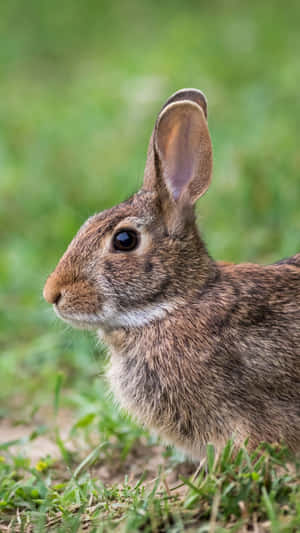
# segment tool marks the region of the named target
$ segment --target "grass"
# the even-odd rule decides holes
[[[99,444],[75,469],[65,463],[65,480],[57,482],[57,467],[49,457],[39,461],[33,468],[23,456],[12,456],[7,460],[2,459],[0,466],[0,477],[2,517],[2,531],[26,531],[30,525],[37,531],[51,530],[64,531],[80,531],[88,527],[90,531],[170,531],[175,532],[185,530],[202,532],[223,531],[266,531],[283,532],[298,531],[300,526],[299,504],[300,500],[299,473],[298,468],[292,470],[287,467],[288,454],[284,448],[278,449],[266,445],[250,456],[243,447],[237,455],[233,455],[233,443],[229,441],[219,459],[215,458],[213,446],[207,446],[207,469],[201,467],[193,477],[181,477],[179,485],[170,488],[167,481],[167,473],[160,471],[150,485],[145,484],[145,474],[133,485],[126,476],[122,485],[105,486],[101,480],[91,474],[91,467],[105,451],[106,443]],[[19,513],[14,517],[16,507]]]
[[[147,144],[156,114],[164,100],[179,87],[192,86],[200,88],[208,95],[210,128],[214,147],[214,179],[209,193],[198,203],[199,218],[211,255],[222,260],[271,262],[299,251],[299,122],[300,118],[299,3],[293,0],[286,6],[281,2],[264,3],[218,2],[141,1],[41,2],[3,1],[0,10],[0,240],[0,431],[1,437],[0,530],[41,531],[51,525],[54,531],[81,531],[86,526],[95,531],[183,531],[240,531],[251,523],[254,531],[296,531],[300,529],[299,471],[295,459],[288,462],[285,449],[265,449],[262,455],[249,457],[244,449],[234,459],[228,446],[219,462],[214,462],[209,448],[208,470],[202,469],[195,478],[177,453],[162,446],[157,440],[118,411],[108,393],[104,378],[106,351],[90,334],[67,329],[56,320],[41,295],[43,283],[86,216],[115,204],[136,190],[141,182]]]

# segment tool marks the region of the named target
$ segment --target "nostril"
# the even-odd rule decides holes
[[[46,301],[51,304],[58,304],[62,296],[62,290],[56,285],[58,284],[53,283],[53,278],[50,277],[46,283],[43,291],[43,295]]]
[[[61,296],[61,292],[58,292],[53,298],[53,304],[57,305],[58,304],[60,300],[62,295]]]

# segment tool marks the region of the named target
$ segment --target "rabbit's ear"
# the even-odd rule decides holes
[[[184,100],[188,100],[193,102],[200,106],[202,109],[207,120],[207,101],[205,96],[200,90],[192,88],[187,88],[179,90],[169,97],[161,109],[160,115],[164,109],[170,104],[176,102]]]
[[[173,201],[178,202],[182,200],[185,203],[193,204],[207,189],[211,180],[212,168],[212,147],[206,119],[206,103],[205,98],[200,91],[186,89],[178,92],[169,98],[158,117],[150,143],[145,174],[144,188],[159,189],[166,188]]]

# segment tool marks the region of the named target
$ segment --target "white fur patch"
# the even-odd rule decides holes
[[[174,309],[170,303],[162,303],[158,304],[148,305],[142,308],[130,309],[127,311],[117,311],[114,306],[109,304],[104,304],[102,311],[96,314],[82,313],[73,312],[67,315],[62,313],[56,305],[54,307],[56,314],[63,320],[76,328],[83,329],[99,329],[105,331],[113,330],[124,327],[127,328],[135,328],[142,327],[155,320],[159,320],[164,318],[168,312],[170,312]]]
[[[159,320],[165,317],[167,313],[172,311],[174,307],[169,303],[159,303],[161,304],[146,305],[145,307],[136,309],[130,309],[127,311],[116,311],[112,305],[105,304],[103,308],[103,315],[105,318],[105,327],[106,325],[111,329],[116,329],[122,327],[135,328],[144,326],[155,320]]]

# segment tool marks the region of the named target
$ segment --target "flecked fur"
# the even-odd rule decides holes
[[[83,225],[46,283],[44,296],[54,307],[60,317],[78,327],[95,328],[110,348],[111,357],[108,378],[116,398],[122,406],[151,428],[195,458],[200,457],[207,442],[213,442],[218,449],[232,436],[239,445],[248,437],[250,449],[264,441],[272,442],[285,441],[292,451],[300,450],[300,254],[268,266],[215,262],[209,255],[195,223],[193,203],[208,187],[211,175],[211,145],[206,123],[206,102],[201,92],[190,89],[177,92],[169,99],[160,113],[150,141],[143,189],[127,201],[92,217]],[[191,121],[199,140],[193,138],[187,149],[192,153],[198,141],[200,150],[191,166],[182,159],[183,169],[192,168],[192,175],[178,198],[172,197],[172,158],[177,157],[177,134],[184,122],[184,139],[190,136],[189,126]],[[140,245],[132,252],[119,253],[112,249],[112,238],[117,228],[132,227],[140,234]],[[180,188],[186,178],[177,177]]]

